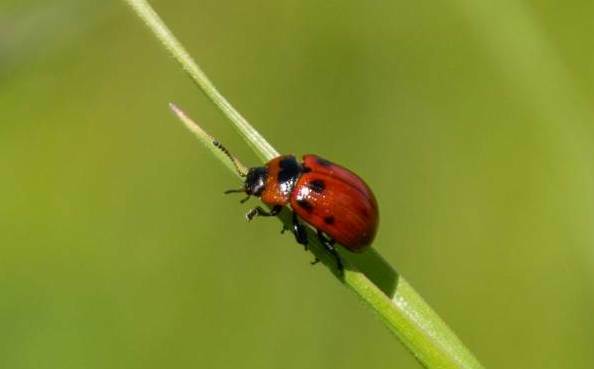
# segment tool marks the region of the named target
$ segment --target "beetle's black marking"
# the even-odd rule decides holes
[[[313,211],[313,207],[311,203],[306,200],[302,199],[300,199],[295,202],[299,205],[299,206],[309,213],[310,213]]]
[[[327,167],[333,165],[333,163],[327,160],[320,157],[317,157],[316,160],[317,163],[322,166]]]
[[[277,179],[279,183],[282,183],[290,181],[295,181],[301,172],[301,167],[294,156],[290,155],[280,160],[279,165],[280,169],[278,173]]]
[[[325,188],[325,184],[323,180],[317,179],[309,182],[307,185],[312,191],[319,193],[323,192]]]
[[[323,218],[324,222],[325,223],[327,224],[330,225],[334,224],[335,220],[336,219],[332,216],[327,216]]]
[[[308,173],[312,171],[312,169],[304,165],[302,165],[302,173]]]

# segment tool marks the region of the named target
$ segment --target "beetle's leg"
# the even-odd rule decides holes
[[[335,245],[335,240],[333,240],[326,238],[320,230],[317,230],[317,235],[320,242],[324,247],[326,250],[328,252],[335,258],[338,271],[342,274],[344,269],[342,261],[334,245]]]
[[[248,221],[251,221],[254,217],[259,216],[265,216],[263,217],[273,216],[277,215],[282,209],[282,206],[278,205],[276,205],[271,209],[270,213],[259,206],[250,210],[245,216]]]
[[[307,233],[305,228],[299,221],[296,213],[293,211],[292,218],[293,227],[292,231],[298,243],[303,245],[306,252],[308,249],[308,238]],[[321,261],[316,257],[311,263],[311,266]],[[283,231],[284,233],[284,228]]]
[[[308,250],[308,239],[305,227],[299,222],[297,215],[294,211],[292,214],[292,231],[295,237],[296,241],[300,244],[304,246],[305,250]]]

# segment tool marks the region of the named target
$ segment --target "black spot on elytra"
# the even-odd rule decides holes
[[[326,224],[330,225],[334,224],[335,220],[336,219],[332,216],[325,216],[327,217],[323,217],[325,218],[323,219]]]
[[[319,193],[323,192],[325,188],[325,184],[323,180],[317,179],[309,182],[307,185],[312,191]]]
[[[290,181],[295,181],[301,172],[301,167],[294,156],[287,156],[280,160],[279,165],[280,169],[278,173],[277,179],[279,183],[282,183]]]
[[[333,163],[327,160],[317,156],[316,161],[319,165],[326,167],[330,167],[329,166],[333,165]]]
[[[296,201],[297,205],[298,205],[302,208],[309,213],[313,211],[313,207],[311,203],[310,203],[306,200],[301,199]]]

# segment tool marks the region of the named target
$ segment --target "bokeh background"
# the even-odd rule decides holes
[[[382,222],[375,246],[418,290],[488,368],[594,368],[594,112],[593,1],[453,0],[431,2],[154,0],[155,7],[225,95],[282,153],[317,153],[354,169],[372,185],[381,205]],[[175,101],[249,164],[259,163],[251,151],[124,4],[117,1],[65,0],[1,0],[0,11],[0,367],[8,369],[81,368],[417,368],[421,367],[368,310],[321,267],[309,267],[310,257],[288,235],[279,236],[279,222],[260,220],[248,225],[242,217],[248,207],[221,192],[239,184],[171,115],[166,103]]]

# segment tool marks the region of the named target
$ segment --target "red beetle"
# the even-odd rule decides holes
[[[272,207],[270,212],[258,206],[250,210],[245,216],[250,220],[257,216],[276,216],[287,203],[293,211],[293,225],[292,230],[298,243],[307,246],[307,235],[303,225],[299,223],[299,217],[315,228],[321,244],[336,258],[338,269],[342,271],[342,263],[334,247],[336,241],[350,251],[360,252],[372,243],[377,230],[379,219],[377,202],[371,190],[359,176],[345,168],[315,155],[304,155],[301,163],[292,155],[283,155],[269,161],[265,166],[252,168],[248,170],[243,189],[226,191],[226,193],[243,192],[249,196],[241,202],[247,201],[251,195],[260,197],[263,203]],[[224,147],[215,141],[215,145],[224,151],[234,162],[238,162]]]

